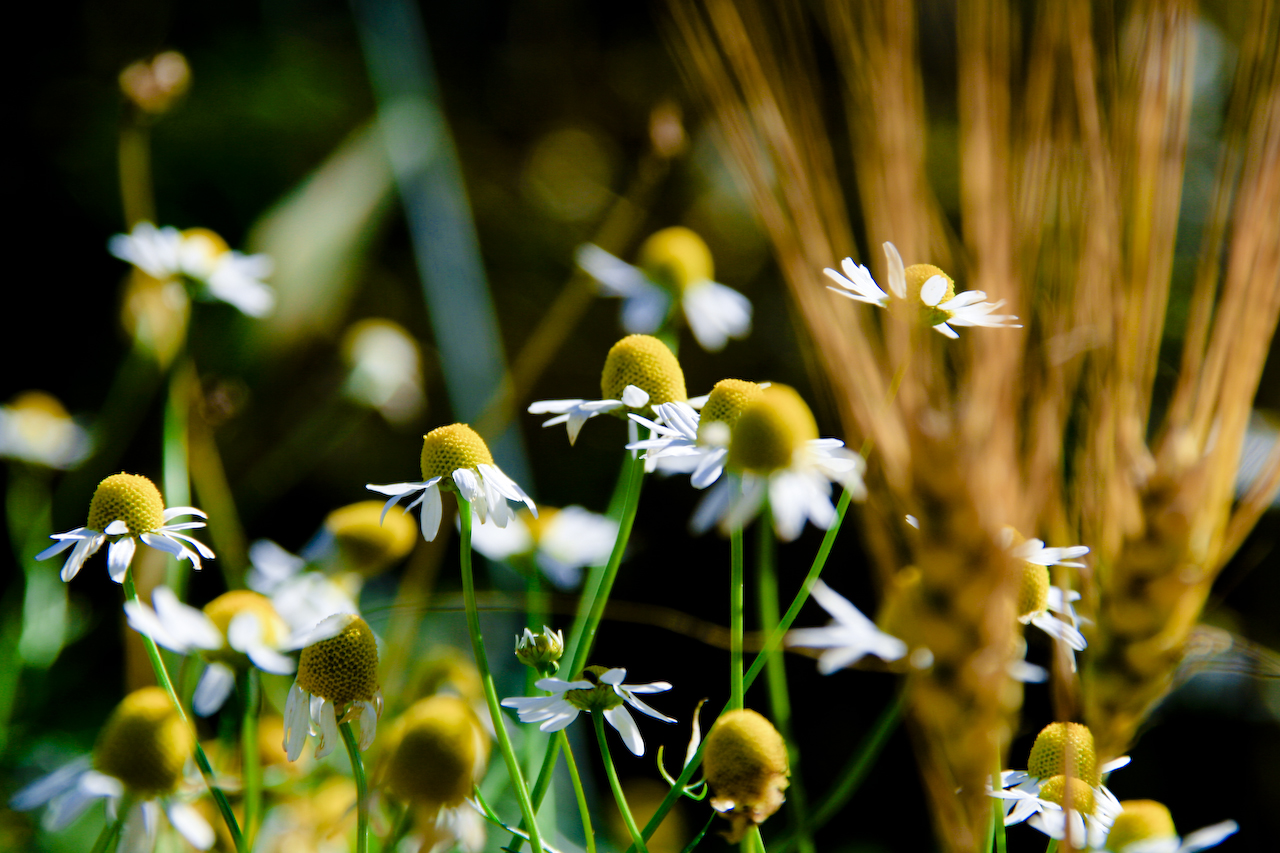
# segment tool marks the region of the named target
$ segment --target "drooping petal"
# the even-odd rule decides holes
[[[373,702],[361,701],[356,704],[360,707],[359,720],[359,728],[360,734],[358,744],[360,751],[366,751],[371,747],[376,736],[378,717],[377,709]]]
[[[178,642],[191,648],[210,650],[221,648],[225,640],[217,627],[204,612],[181,602],[173,591],[162,584],[154,590],[152,596],[156,615],[165,628],[166,632]]]
[[[114,541],[108,548],[108,570],[112,580],[118,583],[123,583],[125,575],[128,570],[136,548],[136,541],[131,537],[127,536]]]
[[[198,684],[192,700],[193,710],[200,716],[210,716],[221,708],[233,691],[235,682],[235,671],[229,666],[220,662],[215,662],[208,665]]]
[[[426,488],[421,498],[422,502],[420,524],[422,533],[425,541],[433,541],[438,532],[443,513],[443,505],[438,484]]]
[[[284,729],[283,747],[286,752],[289,761],[295,761],[301,754],[309,728],[309,696],[295,681],[288,693],[283,721]]]
[[[644,752],[644,743],[638,727],[625,706],[619,706],[602,712],[604,717],[618,732],[627,748],[636,756],[642,756]]]
[[[199,850],[207,850],[212,847],[215,840],[214,830],[201,814],[193,806],[171,798],[166,804],[166,813],[175,830],[194,847]]]
[[[892,242],[884,242],[883,247],[886,257],[888,269],[888,282],[891,293],[899,299],[906,299],[906,291],[905,268],[901,256]]]
[[[324,699],[319,704],[318,724],[319,738],[315,754],[316,761],[322,759],[332,752],[340,740],[337,724],[335,707],[331,701]]]

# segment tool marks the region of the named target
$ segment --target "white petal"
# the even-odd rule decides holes
[[[951,339],[959,339],[959,335],[945,322],[933,326],[934,330]]]
[[[422,502],[420,524],[422,533],[425,541],[433,541],[438,531],[443,512],[442,500],[438,486],[434,485],[425,490],[421,498]]]
[[[319,738],[315,754],[316,761],[322,759],[332,752],[340,740],[337,724],[335,708],[332,702],[323,699],[319,704],[318,724]],[[313,721],[317,715],[313,714]]]
[[[376,736],[378,717],[378,713],[374,703],[369,701],[362,701],[356,704],[360,707],[359,722],[360,734],[358,744],[360,751],[366,751],[371,747]]]
[[[1099,769],[1100,774],[1104,775],[1129,764],[1132,759],[1128,756],[1122,756],[1104,763]]]
[[[642,408],[648,405],[650,399],[650,395],[642,389],[633,385],[627,385],[624,389],[622,395],[622,401],[624,405],[630,408]]]
[[[218,662],[208,665],[198,684],[192,699],[193,710],[200,716],[209,716],[219,710],[231,694],[235,683],[235,673],[228,665]]]
[[[887,259],[889,287],[893,295],[900,299],[906,299],[906,292],[905,269],[899,252],[891,242],[884,242],[883,247]]]
[[[309,712],[309,695],[294,681],[287,696],[284,718],[284,737],[282,746],[286,752],[289,761],[295,761],[301,754],[310,725]]]
[[[628,333],[651,334],[660,328],[670,311],[671,299],[665,290],[654,286],[644,291],[636,293],[625,300],[621,310],[621,320],[623,327]]]
[[[122,584],[136,549],[136,541],[131,537],[126,536],[111,544],[108,548],[108,570],[112,580]]]
[[[1239,828],[1238,824],[1231,819],[1193,832],[1184,837],[1182,845],[1178,849],[1178,853],[1190,853],[1220,844],[1224,839],[1237,832]]]
[[[118,519],[109,523],[106,527],[103,532],[108,535],[113,536],[119,536],[128,534],[129,530],[127,524],[122,520]]]
[[[9,807],[17,811],[28,811],[45,804],[55,797],[68,791],[77,786],[80,777],[92,767],[92,757],[85,755],[34,781],[13,794],[9,801]]]
[[[625,706],[619,706],[603,712],[604,717],[619,733],[628,749],[636,756],[642,756],[644,752],[644,743],[638,728]]]
[[[624,691],[626,702],[634,707],[638,710],[647,715],[665,722],[672,723],[678,722],[673,718],[668,716],[656,710],[638,698],[629,691]],[[664,689],[671,689],[669,685]]]
[[[923,284],[920,294],[921,301],[926,305],[932,307],[937,306],[946,292],[947,286],[947,280],[940,275],[933,275]]]
[[[167,804],[166,811],[169,821],[182,837],[198,850],[208,850],[216,840],[214,830],[201,814],[191,805],[175,800],[170,800]]]
[[[168,634],[177,641],[192,648],[211,650],[221,648],[224,643],[224,638],[214,623],[204,612],[181,602],[173,591],[162,584],[154,590],[152,596],[156,614]]]

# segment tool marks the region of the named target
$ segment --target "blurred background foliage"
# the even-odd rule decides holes
[[[247,541],[265,536],[298,551],[332,508],[366,498],[365,484],[415,479],[422,432],[454,419],[391,166],[373,126],[377,104],[352,10],[341,2],[274,0],[204,4],[101,0],[29,7],[35,21],[18,32],[20,64],[11,109],[14,276],[9,277],[1,400],[33,387],[53,393],[91,431],[99,451],[79,469],[52,477],[53,501],[45,531],[13,525],[21,516],[10,504],[3,622],[8,639],[20,628],[23,538],[79,526],[96,482],[116,469],[159,476],[164,391],[156,368],[130,363],[131,344],[119,321],[126,267],[104,251],[107,237],[123,230],[116,148],[124,111],[116,76],[130,62],[168,48],[183,51],[192,69],[191,92],[151,129],[153,177],[159,224],[213,228],[237,248],[274,254],[281,310],[261,324],[222,304],[194,304],[189,347],[200,381],[199,413],[214,437]],[[649,186],[612,249],[629,260],[642,237],[667,224],[687,224],[705,237],[716,259],[716,278],[752,298],[756,321],[751,338],[710,356],[684,335],[680,352],[691,395],[726,377],[790,382],[812,402],[824,434],[834,434],[836,421],[760,229],[666,51],[662,7],[645,4],[479,0],[421,5],[444,112],[456,148],[505,352],[516,359],[550,304],[574,278],[573,253],[640,182]],[[1168,699],[1112,787],[1121,796],[1158,798],[1171,806],[1182,830],[1233,817],[1243,826],[1229,850],[1267,849],[1280,832],[1280,693],[1276,681],[1280,572],[1273,510],[1222,576],[1205,618],[1252,641],[1232,662],[1194,676]],[[628,667],[632,681],[669,680],[676,686],[663,707],[683,723],[645,733],[680,755],[693,705],[706,694],[721,701],[723,652],[711,627],[725,624],[722,589],[729,565],[722,541],[682,535],[697,496],[683,482],[655,480],[646,490],[632,544],[598,648],[597,662]],[[69,645],[49,668],[26,668],[18,681],[0,769],[0,793],[7,797],[50,752],[88,746],[125,684],[118,589],[95,564],[72,583]],[[1218,133],[1243,19],[1234,2],[1205,4],[1182,220],[1167,336],[1180,333],[1219,144]],[[875,673],[819,678],[808,660],[793,656],[789,666],[809,789],[821,791],[891,696],[892,679]],[[820,850],[930,850],[927,812],[905,736],[897,736],[846,814],[819,836]],[[426,406],[398,424],[344,398],[343,332],[365,318],[388,318],[408,330],[421,344]],[[585,430],[576,447],[519,414],[532,478],[522,485],[541,503],[606,508],[624,429],[613,421]],[[954,225],[957,215],[954,12],[949,3],[920,3],[920,34],[928,109],[930,177]],[[620,335],[616,300],[595,300],[522,400],[596,396],[604,353]],[[869,613],[876,602],[854,528],[842,535],[825,578]],[[783,596],[797,585],[819,540],[812,531],[781,552]],[[678,119],[684,142],[655,167],[650,123],[657,108]],[[1047,698],[1031,688],[1013,756],[1021,755],[1049,714]],[[216,563],[191,581],[190,601],[200,605],[225,588]],[[30,843],[29,817],[6,815],[0,845]],[[1258,408],[1280,410],[1275,347]],[[623,775],[656,779],[651,761],[623,757]],[[1032,849],[1041,837],[1013,831],[1010,849]],[[391,581],[367,590],[365,607],[386,601]],[[436,587],[442,598],[456,592],[454,573],[445,568]],[[436,559],[421,546],[408,565]],[[824,621],[814,604],[800,624]]]

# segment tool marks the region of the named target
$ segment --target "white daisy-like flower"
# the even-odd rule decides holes
[[[842,262],[843,275],[830,267],[823,271],[840,287],[828,287],[834,292],[854,300],[894,310],[894,300],[911,303],[920,302],[911,308],[924,322],[946,337],[957,339],[958,335],[951,326],[974,326],[1022,328],[1011,322],[1019,318],[1012,315],[997,315],[992,313],[1004,305],[1004,301],[990,303],[984,291],[954,292],[954,282],[941,270],[931,265],[921,264],[904,267],[900,254],[890,241],[883,245],[888,264],[889,288],[888,294],[877,285],[866,268],[847,258]]]
[[[441,488],[454,489],[470,503],[473,513],[482,523],[489,519],[500,527],[505,527],[516,514],[507,506],[507,500],[523,503],[536,519],[538,510],[531,498],[510,478],[495,465],[492,456],[482,438],[464,423],[435,428],[424,437],[421,465],[424,481],[383,485],[367,484],[370,490],[391,496],[384,506],[382,516],[404,496],[422,492],[406,509],[421,505],[420,527],[425,541],[432,541],[436,536],[443,513]]]
[[[818,579],[812,587],[811,595],[834,619],[827,627],[792,630],[787,636],[787,645],[794,646],[826,649],[819,658],[818,669],[824,676],[851,665],[870,653],[888,662],[902,658],[909,651],[905,642],[882,631],[850,602]]]
[[[301,635],[329,616],[335,614],[360,614],[355,590],[341,581],[349,581],[353,576],[349,573],[336,578],[319,571],[305,571],[307,560],[286,550],[271,540],[262,539],[254,542],[249,548],[250,570],[246,575],[246,584],[249,588],[270,598],[272,606],[288,626],[292,635]]]
[[[1022,575],[1018,601],[1019,621],[1025,624],[1032,624],[1068,648],[1073,671],[1075,667],[1074,652],[1087,648],[1087,642],[1077,627],[1078,619],[1072,603],[1080,598],[1079,592],[1051,585],[1048,567],[1057,565],[1084,569],[1084,564],[1073,560],[1088,553],[1088,546],[1046,547],[1041,539],[1020,540],[1020,536],[1014,529],[1006,527],[1001,534],[1001,543],[1013,558],[1022,562]],[[1061,620],[1055,613],[1066,618]]]
[[[749,300],[739,292],[712,280],[712,264],[709,250],[699,236],[687,228],[674,227],[661,230],[648,238],[640,250],[641,266],[633,266],[592,244],[584,244],[575,252],[578,265],[600,283],[603,294],[623,298],[622,325],[628,333],[650,334],[660,329],[669,316],[673,293],[679,296],[683,314],[695,338],[703,349],[713,352],[722,350],[730,338],[741,339],[750,334],[753,308]]]
[[[531,414],[554,414],[555,416],[543,422],[544,428],[566,423],[570,444],[574,444],[582,428],[588,420],[602,414],[624,408],[639,409],[649,405],[650,398],[649,394],[635,385],[626,385],[620,399],[587,400],[582,398],[539,401],[530,405],[527,410]]]
[[[1060,840],[1066,837],[1069,826],[1072,839],[1096,848],[1104,844],[1113,822],[1121,810],[1120,803],[1104,785],[1092,789],[1092,811],[1086,813],[1075,807],[1065,811],[1060,802],[1042,797],[1040,792],[1026,791],[1016,786],[991,794],[1012,805],[1003,822],[1008,826],[1024,821],[1049,837]]]
[[[519,555],[530,555],[540,570],[557,587],[570,590],[580,584],[583,567],[603,564],[610,556],[618,531],[618,522],[575,505],[559,509],[542,507],[539,517],[535,519],[520,511],[502,528],[488,520],[472,528],[472,546],[490,560],[504,561]]]
[[[121,702],[100,733],[94,755],[81,757],[16,792],[8,803],[14,810],[25,811],[47,806],[42,823],[47,830],[58,831],[72,824],[99,798],[107,801],[108,820],[116,819],[121,800],[129,793],[134,803],[125,819],[120,849],[131,851],[151,851],[155,845],[160,813],[164,813],[174,828],[195,848],[207,851],[215,841],[214,831],[198,810],[184,800],[196,786],[186,781],[195,736],[185,720],[178,714],[167,694],[158,687],[147,687],[132,693]]]
[[[251,664],[266,672],[285,675],[295,673],[296,663],[282,652],[290,632],[267,598],[258,593],[244,590],[231,591],[216,598],[201,610],[182,603],[173,591],[162,585],[153,591],[154,610],[140,602],[126,601],[124,610],[133,629],[152,638],[156,643],[179,653],[200,655],[208,664],[192,697],[192,708],[201,716],[211,715],[221,707],[233,692],[237,669]]]
[[[315,759],[325,758],[340,741],[339,722],[358,722],[358,747],[365,751],[372,745],[383,706],[383,698],[378,682],[378,655],[376,638],[366,622],[355,614],[336,614],[325,619],[309,633],[290,642],[291,646],[302,649],[295,680],[286,698],[283,747],[290,762],[300,757],[308,734],[318,737]]]
[[[420,414],[425,405],[419,346],[411,335],[400,325],[385,319],[366,319],[353,324],[344,335],[342,351],[350,371],[342,389],[348,398],[377,409],[389,422],[399,425],[409,423]]]
[[[161,281],[181,276],[203,285],[207,297],[228,303],[248,316],[261,317],[270,313],[275,307],[275,292],[261,281],[272,272],[272,260],[266,255],[246,255],[230,249],[217,233],[199,228],[182,231],[172,227],[157,228],[150,222],[139,222],[129,234],[116,234],[109,240],[108,247],[111,254],[135,266],[150,276]]]
[[[1228,820],[1200,829],[1183,837],[1178,836],[1169,809],[1155,800],[1127,800],[1120,803],[1122,811],[1115,819],[1104,848],[1111,853],[1190,853],[1215,846],[1239,830],[1236,821]]]
[[[732,429],[725,463],[734,476],[724,477],[709,491],[695,512],[690,527],[699,534],[717,522],[724,533],[745,526],[758,514],[768,498],[777,534],[785,542],[798,537],[807,521],[822,529],[829,529],[838,516],[831,499],[831,482],[839,483],[854,499],[863,500],[867,492],[862,478],[866,463],[859,455],[849,451],[839,439],[817,437],[817,426],[807,406],[794,389],[775,383],[744,407]]]
[[[7,404],[0,407],[0,456],[57,469],[67,469],[73,467],[87,457],[91,448],[88,433],[74,422],[57,399],[40,391],[29,391],[20,394]]]
[[[644,745],[639,729],[625,705],[630,705],[644,714],[669,723],[677,722],[649,706],[635,695],[664,692],[671,689],[671,683],[624,684],[626,669],[592,666],[583,671],[577,680],[569,681],[557,678],[542,678],[535,683],[538,688],[552,694],[544,697],[512,697],[502,700],[502,705],[516,710],[522,723],[540,723],[539,728],[545,732],[560,731],[574,721],[582,711],[602,713],[606,721],[617,730],[629,750],[637,756],[643,755]]]
[[[206,527],[205,521],[170,522],[181,516],[207,517],[202,511],[193,507],[174,507],[166,509],[158,489],[145,476],[120,473],[108,477],[100,483],[93,497],[86,526],[50,536],[58,542],[35,556],[41,561],[74,547],[61,570],[62,581],[69,581],[78,573],[87,559],[95,554],[104,544],[108,544],[108,571],[113,581],[122,584],[139,542],[177,558],[189,560],[197,571],[202,568],[201,557],[212,560],[215,555],[206,545],[180,531]]]

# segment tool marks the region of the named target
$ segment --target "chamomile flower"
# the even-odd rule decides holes
[[[725,464],[736,476],[722,479],[706,496],[690,521],[693,531],[701,533],[717,522],[724,532],[745,526],[757,515],[768,497],[777,534],[784,542],[796,539],[808,520],[821,529],[827,529],[836,521],[836,511],[830,499],[830,484],[835,481],[860,501],[867,494],[861,477],[866,465],[860,456],[846,449],[839,439],[819,439],[812,412],[796,392],[788,386],[775,384],[763,390],[759,398],[747,403],[731,431]]]
[[[905,642],[882,631],[849,601],[818,579],[812,588],[811,595],[834,619],[827,627],[792,630],[787,636],[788,645],[826,649],[819,659],[818,670],[825,675],[854,664],[867,654],[873,654],[885,661],[899,660],[909,651]]]
[[[552,694],[544,697],[512,697],[502,700],[502,705],[516,710],[522,723],[540,723],[540,731],[551,732],[562,730],[575,720],[581,712],[602,713],[606,721],[617,730],[629,750],[637,756],[643,755],[644,745],[639,729],[625,705],[630,705],[646,715],[672,724],[677,721],[652,708],[635,695],[663,692],[671,689],[671,684],[664,682],[645,684],[624,684],[626,669],[591,666],[584,670],[575,681],[567,681],[556,678],[542,678],[535,683],[538,688]]]
[[[583,567],[603,564],[609,557],[617,537],[618,522],[575,505],[559,509],[543,506],[537,518],[524,511],[518,511],[505,527],[499,527],[491,520],[474,526],[472,532],[472,546],[488,559],[502,561],[517,556],[529,556],[546,577],[556,586],[563,589],[574,589],[580,582]]]
[[[10,800],[10,807],[21,812],[48,805],[43,822],[47,829],[57,831],[73,823],[96,799],[108,799],[109,814],[113,814],[127,794],[135,803],[126,818],[122,849],[133,851],[153,850],[159,813],[163,811],[175,829],[198,850],[208,850],[215,841],[214,830],[195,808],[179,797],[187,762],[191,758],[195,742],[194,732],[177,712],[167,694],[159,687],[146,687],[131,693],[119,704],[99,734],[92,758],[79,759],[17,792]]]
[[[86,560],[97,552],[104,544],[108,544],[108,571],[115,582],[122,583],[139,542],[178,558],[189,560],[197,571],[202,567],[201,558],[214,559],[214,554],[208,547],[180,531],[206,527],[204,521],[169,522],[181,516],[208,517],[195,507],[175,507],[166,509],[158,488],[145,476],[120,473],[108,477],[99,484],[92,498],[86,525],[64,533],[53,534],[56,544],[36,555],[36,560],[44,560],[75,546],[60,572],[62,580],[69,581],[78,573]]]
[[[342,613],[360,615],[357,600],[359,589],[348,582],[356,575],[347,573],[332,577],[324,572],[305,570],[307,560],[289,552],[271,540],[262,539],[253,543],[249,550],[251,568],[246,577],[246,584],[253,590],[269,597],[276,612],[284,619],[293,635],[302,635],[329,615]]]
[[[866,268],[847,258],[842,262],[843,273],[827,268],[824,273],[838,285],[829,289],[847,298],[895,311],[900,303],[906,303],[908,314],[947,337],[954,339],[959,338],[952,326],[1022,327],[1009,321],[1017,320],[1017,316],[992,314],[1005,302],[990,303],[984,291],[968,291],[956,294],[953,280],[939,268],[926,264],[915,264],[905,269],[900,255],[892,243],[886,241],[883,245],[888,264],[889,288],[888,294],[877,285]]]
[[[0,406],[0,456],[54,469],[69,469],[82,461],[90,453],[90,442],[87,432],[74,422],[57,399],[43,392],[29,391],[18,395],[7,404]]]
[[[687,395],[683,372],[676,357],[661,340],[647,335],[633,334],[618,341],[609,351],[602,374],[601,387],[603,400],[573,399],[537,401],[528,407],[528,413],[557,415],[543,423],[544,428],[566,423],[570,443],[574,444],[586,421],[603,413],[613,413],[622,418],[632,412],[647,415],[653,415],[653,406],[674,401],[687,401]]]
[[[226,302],[249,316],[262,317],[274,310],[275,294],[262,280],[272,272],[272,260],[266,255],[246,255],[230,249],[219,235],[206,229],[198,228],[181,231],[172,227],[157,228],[150,222],[139,222],[129,234],[116,234],[108,243],[109,253],[131,264],[153,278],[162,281],[180,277],[195,282],[208,298]]]
[[[1122,810],[1115,820],[1106,841],[1106,850],[1112,853],[1188,853],[1216,846],[1239,829],[1237,822],[1228,820],[1198,830],[1180,838],[1177,834],[1168,808],[1155,800],[1128,800],[1119,802]]]
[[[154,610],[139,602],[129,601],[123,605],[132,629],[149,636],[158,644],[182,654],[196,653],[208,663],[192,698],[192,707],[200,716],[207,716],[220,709],[233,691],[237,671],[252,665],[266,672],[285,675],[294,673],[295,662],[281,652],[290,630],[264,595],[246,590],[233,590],[215,598],[201,610],[182,603],[169,587],[161,585],[153,591]]]
[[[599,282],[604,294],[623,298],[622,325],[628,333],[650,334],[661,328],[670,313],[673,296],[679,298],[684,316],[700,346],[707,351],[716,352],[724,348],[728,340],[745,338],[751,332],[752,306],[749,300],[737,291],[712,280],[713,266],[710,252],[704,241],[692,230],[678,226],[659,230],[641,245],[639,266],[632,266],[592,244],[584,244],[575,252],[578,265]]]
[[[482,523],[489,519],[500,527],[506,526],[514,515],[507,504],[508,500],[524,503],[536,519],[537,509],[531,498],[510,478],[495,465],[491,454],[482,438],[467,425],[461,423],[435,428],[425,436],[421,459],[423,481],[382,485],[369,484],[366,488],[392,497],[384,505],[382,516],[404,496],[418,492],[422,493],[408,505],[407,510],[421,504],[420,526],[425,541],[432,541],[436,536],[443,513],[441,489],[456,490],[470,503],[473,513]]]
[[[646,462],[673,473],[677,471],[691,473],[691,485],[702,490],[718,480],[724,469],[731,431],[747,404],[757,399],[768,385],[733,379],[718,381],[707,396],[700,412],[688,403],[673,402],[655,406],[656,422],[635,414],[628,415],[632,420],[649,429],[653,438],[628,443],[628,449],[644,449]]]
[[[339,722],[358,721],[360,750],[366,750],[372,745],[383,706],[383,699],[378,682],[378,655],[376,638],[365,620],[352,614],[336,614],[325,619],[307,635],[295,643],[302,648],[295,681],[286,698],[283,746],[290,762],[300,757],[308,733],[319,737],[315,757],[319,759],[331,753],[340,740],[338,729]]]
[[[1074,671],[1074,652],[1086,649],[1087,642],[1076,626],[1077,619],[1072,603],[1080,598],[1080,593],[1052,586],[1048,567],[1056,565],[1083,568],[1084,564],[1072,560],[1089,552],[1087,545],[1049,548],[1039,539],[1020,540],[1020,535],[1011,528],[1005,528],[1002,534],[1003,545],[1013,558],[1021,562],[1021,577],[1017,607],[1020,623],[1033,625],[1068,647]],[[1058,618],[1054,614],[1061,614],[1067,621]]]
[[[1005,826],[1025,821],[1052,838],[1063,839],[1069,828],[1074,841],[1096,847],[1101,846],[1121,810],[1119,801],[1101,782],[1111,771],[1130,763],[1127,755],[1099,765],[1092,734],[1086,726],[1074,723],[1054,722],[1045,727],[1037,737],[1030,754],[1026,771],[1004,771],[1001,775],[1001,789],[989,791],[990,795],[1004,801]],[[1067,772],[1068,758],[1072,762],[1069,776]],[[1069,801],[1070,811],[1063,807]]]

